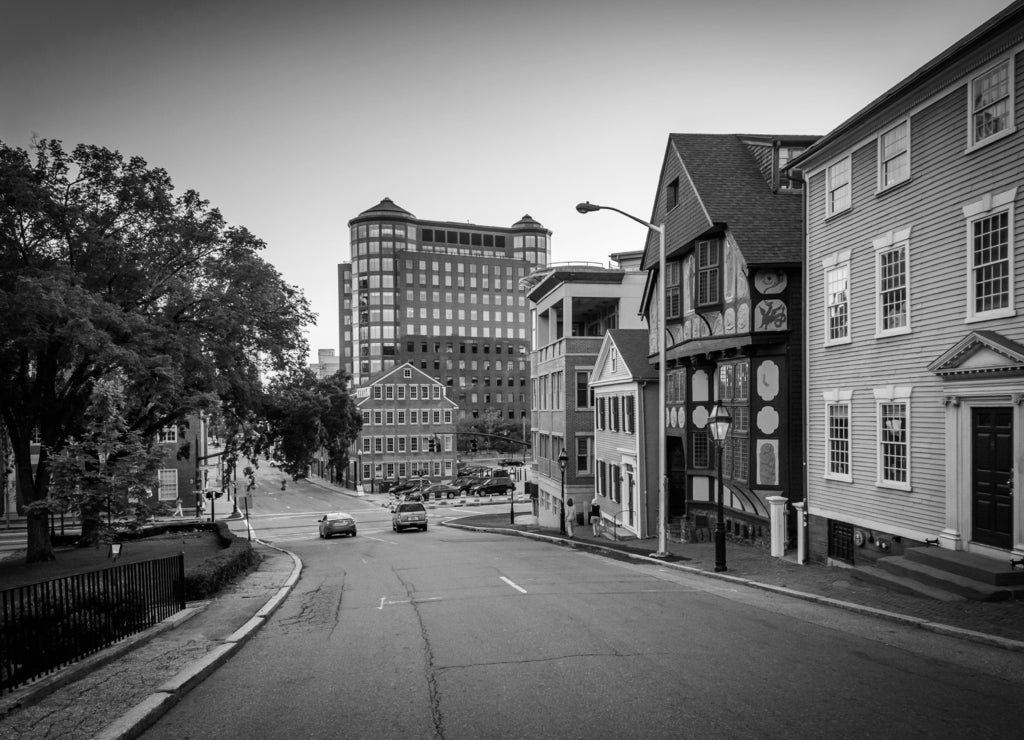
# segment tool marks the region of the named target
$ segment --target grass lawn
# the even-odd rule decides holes
[[[77,548],[58,548],[54,550],[55,560],[47,562],[25,564],[23,550],[0,561],[0,590],[36,583],[81,573],[104,569],[116,564],[157,559],[184,552],[186,571],[206,559],[216,555],[223,550],[216,533],[209,531],[192,531],[181,533],[166,534],[123,542],[120,558],[115,562],[108,558],[108,546]]]

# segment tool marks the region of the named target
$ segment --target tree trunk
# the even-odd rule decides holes
[[[40,451],[40,458],[34,472],[31,460],[31,451],[28,444],[15,444],[14,449],[17,480],[17,489],[21,502],[28,504],[46,500],[48,481],[41,478],[47,475],[45,463],[45,453]],[[49,524],[50,516],[48,511],[27,505],[26,563],[51,561],[55,559],[52,547]]]
[[[84,508],[81,511],[81,536],[76,543],[76,547],[97,547],[99,543],[99,539],[102,525],[100,513],[97,509],[88,510]]]
[[[50,561],[55,559],[50,538],[50,531],[49,524],[50,516],[48,511],[39,509],[30,509],[27,518],[27,540],[26,563]]]

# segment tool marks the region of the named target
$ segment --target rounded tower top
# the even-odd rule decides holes
[[[382,218],[393,219],[415,219],[414,215],[396,204],[388,197],[384,197],[378,204],[360,213],[353,221],[357,220],[378,219]]]
[[[521,219],[512,225],[511,229],[522,230],[545,230],[545,227],[527,213]]]

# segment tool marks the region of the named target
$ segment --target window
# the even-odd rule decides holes
[[[850,302],[849,283],[850,267],[849,263],[850,253],[848,250],[823,260],[822,264],[825,269],[824,279],[825,287],[825,345],[847,343],[851,342],[850,323]]]
[[[970,85],[970,130],[969,146],[972,147],[998,139],[1014,131],[1014,96],[1012,83],[1013,73],[1011,59],[1006,59],[973,79]]]
[[[874,393],[877,406],[877,467],[878,475],[877,486],[910,491],[909,462],[909,400],[912,389],[910,386],[900,387],[888,386],[874,389]]]
[[[1013,279],[1014,268],[1013,264],[1014,238],[1013,232],[1014,204],[1017,188],[995,195],[987,195],[963,209],[968,225],[968,263],[969,275],[967,321],[1016,316],[1014,304]]]
[[[576,405],[577,409],[584,409],[593,407],[593,395],[592,391],[589,387],[589,383],[591,375],[590,371],[576,371]]]
[[[667,318],[676,318],[680,317],[681,303],[681,263],[677,261],[666,263],[666,283],[665,310]]]
[[[851,161],[849,156],[827,168],[826,187],[826,218],[851,208],[851,190],[850,175]]]
[[[824,392],[826,424],[826,455],[825,478],[848,482],[852,482],[850,435],[851,391],[836,391]]]
[[[624,397],[624,431],[631,434],[635,432],[635,419],[634,398],[631,394]]]
[[[750,413],[749,398],[750,360],[744,360],[722,364],[718,367],[718,397],[721,404],[726,407],[732,419],[723,451],[723,474],[732,480],[741,481],[747,480],[749,468],[749,439]]]
[[[168,425],[170,426],[163,427],[158,434],[158,442],[163,443],[174,443],[178,441],[178,430],[176,425]]]
[[[597,398],[597,412],[595,416],[595,427],[599,430],[604,430],[606,427],[606,398],[603,396]]]
[[[717,239],[710,241],[698,241],[696,247],[697,259],[697,305],[703,305],[715,304],[719,302],[719,287],[720,243]]]
[[[882,133],[879,139],[879,189],[885,189],[908,179],[910,174],[910,122],[906,120]]]
[[[576,470],[578,475],[589,475],[591,471],[591,448],[592,439],[589,437],[578,436],[575,438],[576,446]]]
[[[909,303],[909,242],[910,228],[899,231],[892,232],[874,241],[876,260],[876,336],[886,336],[910,332]]]
[[[671,210],[678,204],[679,188],[679,177],[670,182],[666,189],[666,210]]]
[[[158,500],[163,501],[175,501],[178,497],[178,471],[175,469],[158,469]]]

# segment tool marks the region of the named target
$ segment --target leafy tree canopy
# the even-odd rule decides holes
[[[306,471],[312,464],[318,450],[322,449],[326,452],[329,463],[337,469],[344,469],[348,463],[348,449],[362,427],[362,420],[348,391],[349,376],[343,371],[319,380],[312,371],[305,369],[287,378],[282,378],[269,386],[266,415],[270,438],[274,444],[275,454],[283,470],[293,476]]]
[[[167,171],[98,146],[80,145],[68,153],[59,141],[41,140],[29,152],[0,143],[0,316],[0,414],[14,450],[20,506],[46,500],[50,478],[49,457],[87,429],[86,412],[96,380],[116,374],[124,383],[126,429],[148,436],[194,411],[218,405],[228,418],[250,419],[260,403],[263,376],[296,372],[304,362],[308,350],[301,330],[314,319],[304,296],[258,255],[265,245],[245,228],[228,225],[219,212],[192,190],[176,193]],[[29,516],[28,560],[51,559],[46,515]],[[36,431],[43,447],[37,465],[31,464],[30,443]]]

